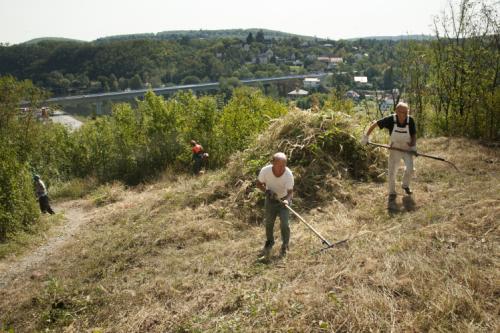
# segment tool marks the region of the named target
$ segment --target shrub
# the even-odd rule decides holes
[[[37,217],[39,213],[34,195],[31,177],[26,166],[17,161],[14,151],[3,145],[0,145],[0,154],[2,158],[0,161],[0,192],[0,241],[5,240],[8,234],[30,224]]]

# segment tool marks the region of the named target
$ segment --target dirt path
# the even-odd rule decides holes
[[[0,288],[8,287],[8,284],[19,278],[27,277],[28,274],[36,274],[37,269],[54,253],[69,241],[71,241],[77,233],[82,225],[89,219],[89,214],[82,209],[79,201],[70,201],[54,207],[57,212],[63,212],[66,222],[62,225],[55,227],[55,236],[47,239],[45,243],[32,251],[20,257],[9,258],[0,263]]]
[[[117,209],[127,209],[158,195],[164,189],[151,189],[140,193],[136,193],[132,191],[124,191],[120,193],[120,198],[117,202],[98,208],[93,207],[89,209],[89,203],[84,200],[76,200],[64,202],[58,205],[54,205],[55,212],[63,212],[66,222],[60,226],[54,227],[53,232],[54,236],[47,239],[44,244],[21,256],[8,258],[0,262],[0,288],[4,288],[17,279],[33,277],[34,278],[47,268],[41,265],[47,262],[50,257],[66,244],[75,240],[75,238],[80,232],[82,225],[99,215],[100,220]]]

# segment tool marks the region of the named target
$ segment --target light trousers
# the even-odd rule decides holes
[[[399,151],[394,150],[390,150],[389,154],[388,167],[388,180],[389,194],[396,194],[395,184],[396,180],[396,174],[400,164],[400,161],[403,160],[405,164],[405,170],[403,176],[402,183],[402,187],[409,187],[412,175],[414,171],[413,162],[413,155]]]

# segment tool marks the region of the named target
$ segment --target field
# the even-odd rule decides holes
[[[157,182],[126,189],[118,184],[108,185],[79,200],[60,202],[56,205],[71,229],[49,239],[48,244],[58,237],[60,241],[36,258],[36,251],[2,259],[0,270],[0,330],[19,332],[316,332],[357,332],[364,331],[419,332],[423,331],[494,332],[500,329],[499,313],[500,285],[499,277],[500,155],[498,148],[484,146],[479,142],[462,139],[435,138],[420,140],[419,150],[451,160],[461,170],[457,172],[443,162],[417,157],[412,198],[399,194],[396,210],[387,210],[386,182],[342,180],[343,197],[332,193],[331,199],[309,208],[297,207],[298,212],[327,238],[332,241],[348,238],[347,244],[319,253],[321,242],[297,219],[293,219],[290,252],[285,259],[278,258],[279,246],[275,246],[271,262],[266,264],[255,260],[264,242],[264,227],[238,218],[237,195],[227,183],[226,170],[208,172],[200,177],[180,176],[167,172]]]

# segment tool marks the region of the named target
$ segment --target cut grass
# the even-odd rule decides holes
[[[69,243],[49,261],[43,279],[20,278],[0,293],[0,326],[13,327],[18,331],[91,331],[97,328],[105,332],[233,332],[416,331],[492,332],[498,330],[500,252],[498,226],[500,218],[499,152],[467,140],[430,139],[420,142],[420,150],[451,158],[463,172],[458,174],[442,163],[417,157],[414,186],[415,209],[406,211],[399,196],[400,211],[393,213],[387,212],[386,183],[344,182],[341,187],[353,198],[350,202],[325,201],[309,210],[298,207],[299,212],[329,239],[351,238],[348,244],[317,255],[310,255],[321,247],[320,241],[298,221],[292,222],[292,241],[288,258],[278,260],[276,248],[270,265],[258,263],[255,258],[264,241],[263,227],[242,222],[234,209],[238,194],[227,189],[224,197],[213,200],[211,196],[221,184],[221,174],[205,174],[205,187],[200,187],[200,178],[180,178],[155,184],[153,189],[139,193],[122,189],[118,201],[90,209],[91,220],[75,242]]]

